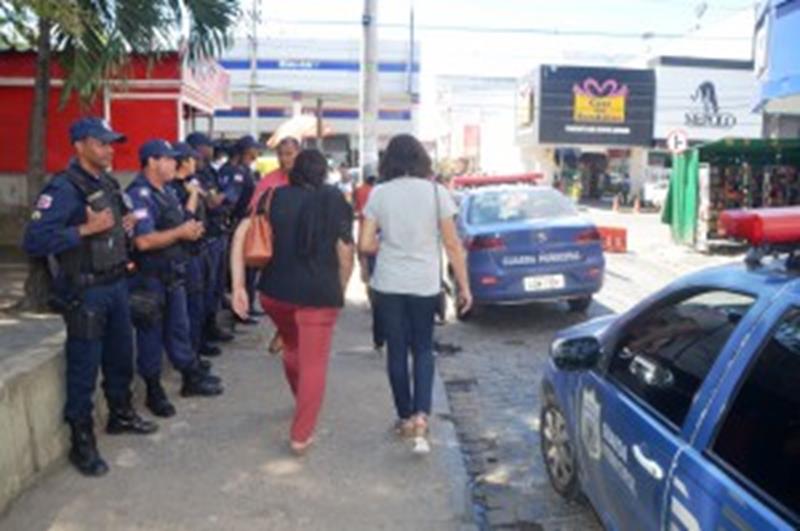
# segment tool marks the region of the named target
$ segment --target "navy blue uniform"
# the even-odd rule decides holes
[[[199,352],[202,341],[203,324],[206,318],[205,305],[205,281],[208,258],[208,243],[205,238],[187,244],[188,256],[186,279],[186,289],[191,342],[192,348],[195,353]],[[186,188],[185,182],[176,179],[168,184],[182,205],[186,206],[190,196]],[[199,198],[197,210],[193,213],[187,210],[186,214],[189,219],[194,219],[206,225],[207,219],[203,198]],[[201,180],[196,176],[191,176],[185,181],[207,192]]]
[[[76,162],[72,162],[67,170],[54,176],[44,188],[25,232],[23,246],[27,253],[35,257],[53,257],[58,264],[58,270],[54,279],[54,292],[62,303],[67,331],[66,352],[67,364],[67,396],[64,413],[66,420],[74,422],[91,420],[93,406],[92,399],[100,366],[103,371],[103,389],[109,404],[126,404],[129,400],[129,391],[133,373],[133,345],[128,290],[125,273],[128,257],[121,216],[126,213],[118,183],[108,174],[97,177],[83,170]],[[111,207],[116,221],[115,227],[102,234],[81,238],[78,227],[86,221],[86,208],[91,205],[96,211]]]
[[[137,271],[130,283],[131,290],[148,292],[155,295],[163,310],[163,318],[147,324],[136,323],[137,351],[137,366],[140,374],[145,380],[161,375],[162,354],[165,350],[174,368],[182,372],[195,368],[196,357],[191,344],[186,285],[189,256],[182,241],[167,248],[145,252],[136,252],[134,256],[137,266]],[[135,231],[136,237],[174,228],[186,220],[186,214],[173,189],[169,187],[159,190],[140,173],[127,189],[138,222]]]
[[[226,199],[221,205],[213,209],[209,209],[206,230],[207,253],[203,271],[203,275],[205,287],[204,308],[206,322],[213,321],[220,308],[223,292],[224,294],[226,245],[230,231],[229,215],[230,211],[230,202]],[[198,174],[200,180],[210,194],[222,194],[219,178],[219,174],[211,165],[206,165]]]

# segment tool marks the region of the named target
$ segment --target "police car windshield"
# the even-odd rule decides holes
[[[575,216],[578,214],[574,204],[567,198],[555,190],[549,189],[542,189],[510,188],[500,190],[486,191],[475,196],[471,202],[468,214],[468,222],[473,225],[485,225],[546,219],[551,219]]]

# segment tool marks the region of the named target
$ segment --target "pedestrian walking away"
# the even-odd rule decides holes
[[[372,192],[365,208],[359,236],[359,252],[368,255],[377,253],[375,269],[370,282],[373,290],[382,332],[387,342],[387,368],[397,416],[396,430],[400,436],[413,437],[415,453],[429,453],[428,426],[432,403],[434,364],[432,347],[434,320],[441,289],[441,239],[460,289],[459,309],[467,312],[473,301],[467,277],[465,257],[453,219],[457,209],[447,189],[432,180],[431,160],[422,145],[412,135],[398,135],[390,141],[380,165],[381,183]],[[409,371],[409,351],[413,356],[413,393]]]
[[[268,190],[289,185],[289,174],[294,165],[295,160],[300,150],[300,143],[295,137],[285,137],[278,144],[276,148],[279,163],[279,167],[262,178],[257,185],[250,206],[250,210],[255,209],[258,201]],[[282,351],[283,345],[279,334],[276,330],[268,346],[268,351],[274,355]],[[251,306],[255,303],[252,299],[250,302]],[[251,291],[247,295],[252,296]]]
[[[93,422],[93,396],[100,367],[103,373],[103,391],[109,407],[108,433],[150,434],[157,430],[157,425],[140,417],[132,407],[130,387],[133,375],[133,345],[128,290],[126,276],[129,260],[126,240],[136,221],[117,181],[107,173],[113,159],[113,144],[126,141],[124,135],[114,132],[100,118],[83,118],[70,126],[70,140],[76,153],[68,168],[51,179],[40,194],[25,232],[23,246],[30,256],[48,258],[53,276],[53,307],[63,315],[67,330],[66,351],[66,400],[64,416],[71,429],[70,462],[84,475],[101,476],[109,470],[97,448]]]
[[[290,435],[291,449],[298,454],[304,453],[312,442],[314,431],[323,401],[327,368],[333,332],[340,308],[344,305],[344,293],[353,268],[352,210],[339,190],[324,183],[327,175],[327,160],[317,150],[305,150],[299,154],[290,173],[290,186],[279,188],[272,195],[271,201],[264,200],[265,210],[259,213],[268,217],[274,233],[273,256],[261,272],[259,287],[262,306],[276,325],[284,344],[283,362],[286,378],[297,402]],[[236,235],[232,252],[233,308],[240,315],[247,315],[249,304],[244,278],[244,241],[251,220],[245,220]]]
[[[187,215],[173,189],[166,185],[176,176],[176,158],[181,155],[166,140],[154,139],[140,146],[139,155],[142,170],[127,189],[135,208],[134,212],[138,221],[134,234],[134,256],[138,270],[130,282],[131,291],[136,295],[134,300],[145,302],[140,306],[134,305],[134,324],[136,329],[138,369],[147,386],[147,407],[157,416],[168,417],[175,414],[175,409],[168,399],[161,383],[162,359],[165,350],[172,365],[181,373],[183,379],[182,396],[213,396],[223,393],[220,381],[202,369],[192,348],[186,286],[189,257],[186,246],[191,242],[197,242],[202,236],[204,229],[201,223]],[[193,189],[193,194],[199,194],[199,189]]]

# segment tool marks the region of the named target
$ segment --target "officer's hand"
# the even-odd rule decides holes
[[[181,239],[191,241],[195,241],[199,239],[203,236],[204,232],[203,224],[195,220],[187,221],[180,226],[181,232]]]
[[[243,287],[238,287],[233,289],[232,308],[235,314],[242,319],[249,319],[249,298],[246,289]]]
[[[210,209],[214,209],[218,208],[224,201],[225,197],[224,195],[219,193],[213,190],[207,198],[207,203]]]
[[[81,236],[89,236],[101,233],[109,230],[114,227],[115,220],[110,208],[106,208],[98,212],[93,211],[89,206],[86,210],[87,221],[83,225],[79,226],[79,232]]]
[[[191,182],[186,185],[186,188],[190,195],[202,197],[206,197],[206,192],[202,188],[196,184]]]
[[[123,217],[123,227],[125,231],[128,235],[132,235],[134,229],[138,221],[136,217],[133,213],[129,213]]]

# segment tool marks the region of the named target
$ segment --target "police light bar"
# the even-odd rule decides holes
[[[747,241],[750,245],[758,247],[772,245],[800,244],[800,207],[746,209],[724,211],[720,217],[720,225],[722,230],[727,237]]]
[[[453,177],[452,185],[457,188],[495,185],[500,184],[536,184],[543,179],[542,173],[527,173],[525,174],[503,175],[465,175]]]

